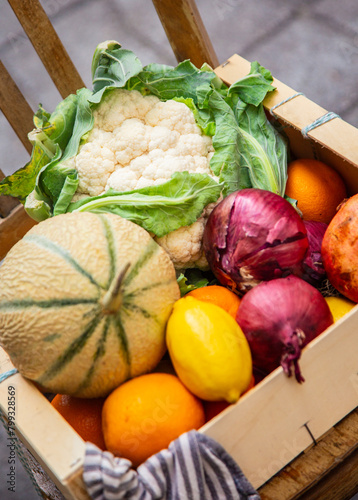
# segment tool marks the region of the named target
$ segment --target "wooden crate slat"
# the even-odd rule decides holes
[[[6,218],[11,212],[19,203],[17,199],[10,196],[1,195],[0,198],[0,219],[2,218]]]
[[[205,61],[213,68],[217,67],[219,62],[200,15],[195,3],[191,0],[152,0],[178,62],[188,59],[199,68]]]
[[[16,410],[15,419],[15,429],[22,441],[68,500],[90,500],[85,488],[82,478],[82,470],[85,453],[85,442],[31,382],[23,378],[19,373],[0,383],[0,408],[6,418],[8,407],[8,386],[15,387]],[[0,374],[12,369],[13,365],[5,351],[0,348]]]
[[[84,83],[52,25],[39,1],[39,0],[8,0],[14,12],[44,65],[57,88],[63,98],[67,97],[70,93],[75,93],[77,89],[84,87]]]
[[[4,115],[15,132],[28,152],[31,154],[32,146],[27,137],[28,132],[33,129],[33,111],[11,76],[2,62],[0,60],[0,72],[1,76],[0,81],[0,108]]]
[[[20,204],[14,208],[6,218],[0,220],[0,260],[4,258],[13,245],[23,237],[28,230],[37,223],[27,215],[22,204]]]
[[[10,196],[0,195],[0,219],[3,218],[7,217],[12,210],[20,203],[17,199]],[[3,173],[0,168],[0,182],[4,179],[5,175]]]
[[[312,435],[317,441],[343,418],[357,408],[358,396],[358,365],[357,356],[358,340],[356,330],[358,315],[358,306],[344,317],[344,320],[333,325],[304,348],[300,362],[303,375],[307,380],[302,384],[298,384],[294,378],[287,378],[280,367],[258,385],[241,398],[238,404],[228,408],[218,418],[214,418],[202,428],[203,432],[220,442],[238,463],[248,478],[256,488],[261,486],[302,452],[313,445]]]
[[[259,489],[262,500],[317,500],[321,499],[332,500],[351,498],[358,490],[358,474],[351,473],[358,468],[358,409],[353,411],[326,434],[317,444],[301,455],[283,470],[273,477],[269,482]]]

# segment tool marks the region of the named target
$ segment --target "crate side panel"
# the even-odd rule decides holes
[[[70,492],[74,487],[69,478],[77,476],[78,470],[82,469],[85,452],[85,443],[82,439],[55,409],[38,389],[34,385],[19,374],[15,374],[0,383],[0,408],[7,419],[8,412],[8,402],[9,386],[15,387],[15,401],[16,407],[15,418],[16,430],[21,440],[66,497],[70,499],[75,498]],[[4,350],[0,348],[0,373],[4,373],[14,367]]]
[[[6,218],[0,220],[0,259],[4,258],[9,250],[26,234],[28,230],[37,223],[27,215],[22,205],[20,204],[14,208]]]
[[[307,346],[303,351],[300,363],[302,372],[306,380],[303,384],[298,384],[295,379],[286,377],[280,367],[252,390],[241,398],[239,402],[205,425],[201,431],[220,442],[239,464],[245,474],[255,487],[259,487],[316,441],[338,422],[357,407],[358,399],[358,338],[356,332],[356,326],[358,319],[358,308],[356,307],[342,320],[333,325]]]

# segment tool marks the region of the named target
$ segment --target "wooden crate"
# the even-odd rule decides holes
[[[262,499],[282,500],[307,499],[344,500],[358,491],[358,476],[351,473],[352,467],[358,466],[358,337],[357,333],[358,311],[357,307],[307,346],[302,353],[301,368],[306,380],[302,385],[285,376],[281,368],[277,369],[247,394],[235,405],[227,409],[204,426],[200,431],[219,441],[238,463],[248,478],[259,491]],[[88,499],[81,477],[85,446],[83,441],[52,407],[32,383],[15,374],[0,384],[0,409],[7,415],[8,387],[15,386],[17,404],[16,423],[18,436],[67,499]],[[294,156],[319,158],[338,170],[347,184],[350,194],[358,192],[358,130],[339,118],[335,118],[311,130],[305,138],[301,130],[326,114],[325,110],[275,79],[276,91],[268,95],[264,103],[267,110],[273,112],[285,128]],[[228,85],[249,72],[249,63],[236,54],[215,70]],[[2,234],[8,235],[19,226],[23,231],[32,223],[18,206],[0,224],[0,242]],[[6,372],[12,365],[3,350],[0,354],[0,372]]]

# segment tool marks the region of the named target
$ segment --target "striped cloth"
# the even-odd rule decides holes
[[[119,500],[123,499],[144,500],[261,500],[259,496],[232,458],[218,442],[194,430],[182,435],[170,444],[168,448],[152,456],[135,471],[131,467],[131,462],[122,458],[115,457],[109,452],[103,452],[91,443],[86,443],[86,450],[83,477],[87,490],[91,498],[95,500]]]

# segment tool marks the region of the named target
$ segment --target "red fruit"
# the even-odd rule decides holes
[[[231,404],[226,401],[203,401],[204,408],[205,414],[205,420],[206,422],[210,420],[220,413]],[[250,383],[248,387],[245,392],[245,393],[255,386],[255,379],[253,375],[250,382]]]
[[[220,413],[231,404],[226,401],[204,401],[205,419],[206,422],[210,420]]]
[[[323,264],[329,280],[334,287],[343,295],[354,302],[358,302],[358,193],[345,201],[341,206],[329,225],[323,238],[321,251]]]

